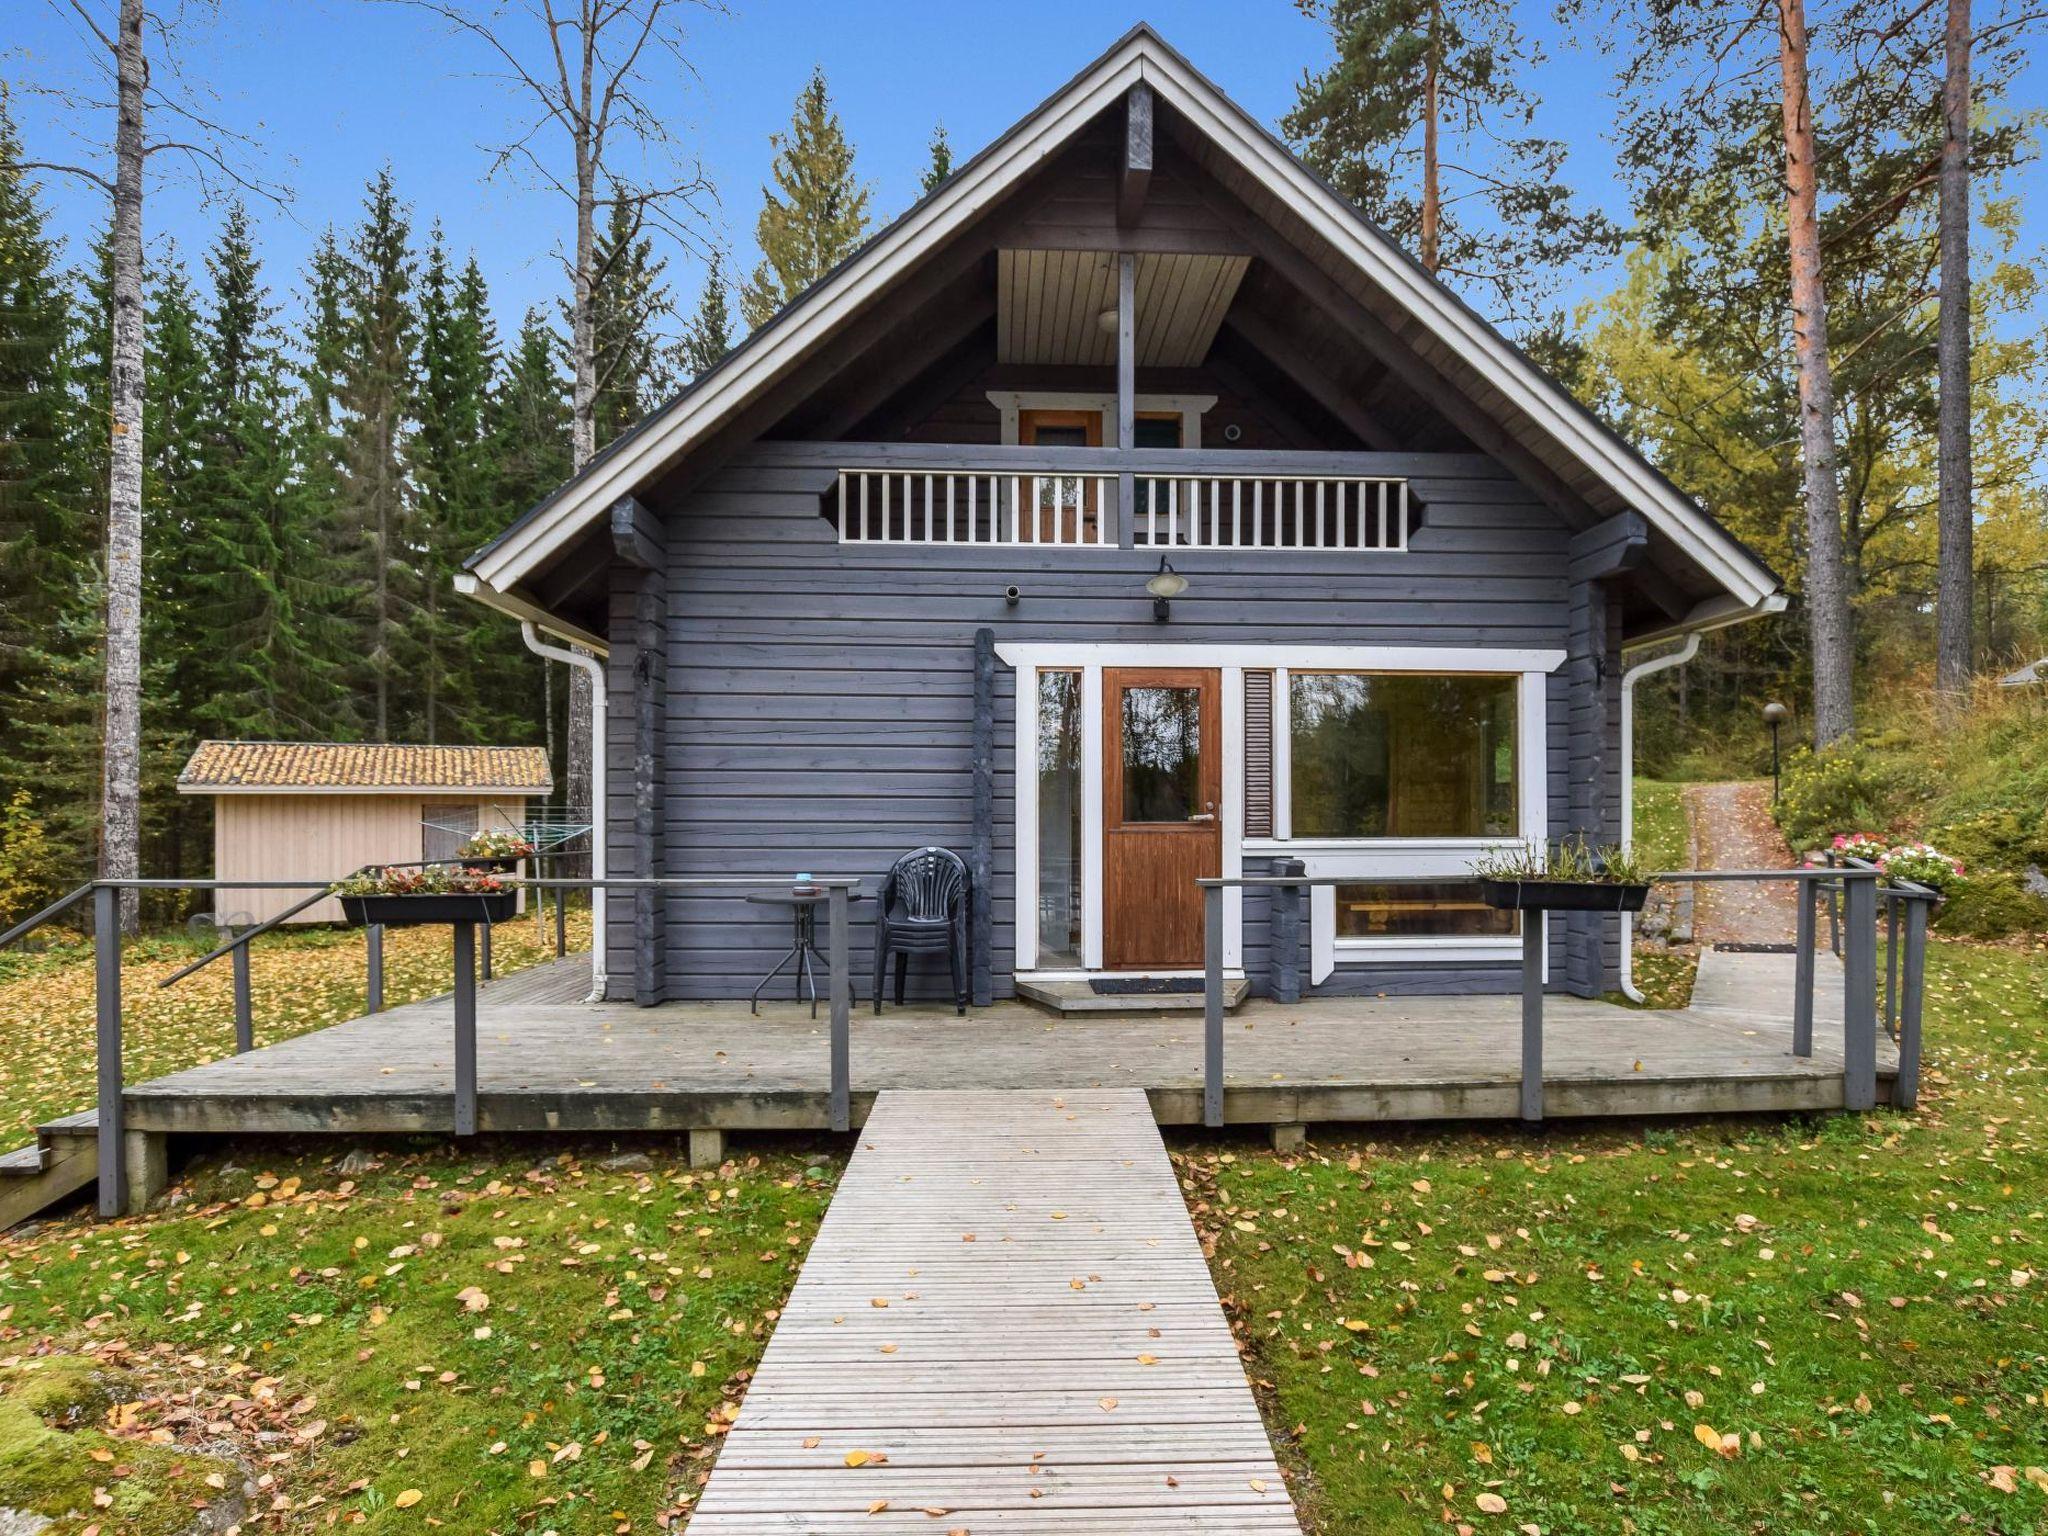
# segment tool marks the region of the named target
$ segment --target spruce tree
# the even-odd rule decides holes
[[[421,286],[417,424],[408,453],[417,484],[417,559],[420,606],[407,636],[411,660],[406,670],[419,694],[422,738],[428,742],[491,739],[495,722],[482,717],[476,706],[479,690],[470,632],[478,622],[502,623],[454,594],[451,586],[464,558],[487,539],[494,508],[489,468],[491,446],[487,408],[497,349],[484,280],[472,256],[459,274],[450,271],[443,233],[437,224],[432,234]]]
[[[596,380],[595,444],[600,448],[626,431],[667,394],[670,381],[656,329],[658,323],[672,308],[664,273],[667,261],[654,255],[651,241],[643,232],[637,210],[622,203],[614,203],[599,246],[598,275],[593,292]]]
[[[714,249],[709,259],[705,281],[696,310],[686,324],[678,346],[678,360],[686,380],[696,380],[720,361],[731,351],[730,320],[726,282],[721,254]]]
[[[854,178],[854,151],[831,104],[822,69],[815,69],[796,101],[790,133],[771,135],[773,188],[763,188],[764,206],[757,220],[756,237],[763,259],[742,291],[742,309],[750,329],[758,328],[857,248],[867,234],[870,190]]]
[[[0,91],[0,715],[11,717],[30,677],[29,650],[43,641],[89,579],[96,534],[88,509],[88,484],[80,470],[84,418],[75,401],[74,295],[59,265],[37,189],[13,164],[21,157],[4,90]],[[29,781],[40,802],[41,788]]]
[[[1306,76],[1280,128],[1307,161],[1431,271],[1479,294],[1494,313],[1530,321],[1574,262],[1618,250],[1623,234],[1597,212],[1578,210],[1560,177],[1565,145],[1526,133],[1536,105],[1515,78],[1540,62],[1542,53],[1521,31],[1507,0],[1306,0],[1304,8],[1327,23],[1336,58],[1319,73]]]
[[[341,410],[338,499],[355,546],[353,564],[363,602],[364,663],[358,686],[373,739],[391,740],[406,711],[397,687],[404,629],[417,609],[419,579],[409,560],[413,495],[406,467],[408,416],[413,400],[417,321],[412,294],[415,270],[408,213],[399,201],[388,166],[374,176],[365,195],[365,218],[349,248],[343,360],[335,401]]]

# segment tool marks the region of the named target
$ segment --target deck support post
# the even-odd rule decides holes
[[[383,951],[384,929],[382,924],[373,923],[366,927],[367,959],[366,1014],[375,1014],[382,1011],[384,1004],[384,956]]]
[[[94,888],[94,918],[96,1018],[98,1213],[105,1219],[123,1214],[127,1204],[127,1175],[124,1134],[121,945],[118,888],[104,883]]]
[[[248,945],[246,941],[236,943],[231,957],[236,1053],[245,1054],[253,1049],[253,1019],[250,966]]]
[[[828,891],[828,953],[830,1025],[830,1123],[836,1133],[850,1130],[850,1022],[851,988],[849,944],[849,895],[846,886],[835,884]]]
[[[1929,909],[1925,899],[1906,900],[1903,987],[1898,1016],[1898,1068],[1891,1099],[1895,1108],[1910,1109],[1917,1107],[1921,1059],[1924,976]]]
[[[994,720],[995,638],[992,628],[982,627],[974,632],[974,658],[972,749],[972,836],[970,866],[970,990],[975,1007],[992,1005],[993,910],[995,878],[993,859],[995,768]]]
[[[453,990],[454,1068],[453,1114],[455,1135],[468,1137],[477,1131],[477,1052],[475,924],[467,922],[453,924],[454,985]]]
[[[1224,1062],[1223,1014],[1224,1010],[1223,961],[1224,914],[1222,886],[1203,886],[1205,930],[1204,959],[1204,1127],[1219,1128],[1224,1124],[1223,1082]]]
[[[1270,1138],[1273,1151],[1278,1155],[1287,1156],[1298,1154],[1305,1147],[1307,1130],[1306,1125],[1301,1123],[1276,1123],[1270,1127]]]
[[[695,1169],[716,1168],[724,1162],[726,1154],[726,1131],[721,1128],[691,1128],[688,1133],[688,1164]]]
[[[123,1134],[123,1157],[126,1186],[124,1214],[142,1215],[152,1202],[168,1185],[168,1134],[161,1132],[130,1130]]]
[[[1519,1111],[1524,1122],[1539,1123],[1544,1118],[1543,1057],[1543,967],[1545,943],[1545,915],[1539,911],[1524,911],[1521,992],[1522,1056]]]
[[[1817,881],[1797,881],[1795,885],[1797,908],[1795,948],[1795,977],[1792,1054],[1797,1058],[1810,1058],[1813,1053],[1814,995],[1815,984],[1816,902],[1819,898]]]
[[[1852,1112],[1869,1111],[1876,1104],[1877,1010],[1877,891],[1875,878],[1856,874],[1844,878],[1844,1109]]]

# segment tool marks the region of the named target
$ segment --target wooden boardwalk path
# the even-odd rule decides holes
[[[954,1533],[1299,1533],[1299,1528],[1146,1097],[1137,1089],[1065,1091],[887,1091],[879,1097],[688,1528],[694,1536],[775,1532]]]

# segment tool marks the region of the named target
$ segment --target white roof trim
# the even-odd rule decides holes
[[[481,584],[504,594],[622,496],[633,493],[684,449],[701,430],[747,402],[842,323],[882,293],[923,250],[963,227],[1137,81],[1146,80],[1198,129],[1229,153],[1406,310],[1454,348],[1626,504],[1635,508],[1748,610],[1757,611],[1779,586],[1771,574],[1631,450],[1604,430],[1488,325],[1372,228],[1264,129],[1142,26],[899,221],[775,321],[772,329],[590,466],[582,483],[483,552],[471,567]]]

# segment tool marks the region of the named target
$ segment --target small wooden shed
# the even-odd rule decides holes
[[[553,788],[546,752],[542,747],[404,745],[385,743],[206,741],[200,744],[178,777],[180,793],[214,797],[214,872],[217,879],[335,880],[367,864],[404,863],[453,857],[470,831],[524,826],[530,802]],[[304,897],[303,889],[218,891],[216,917],[263,922]],[[290,919],[296,924],[341,920],[339,903],[325,899]]]

